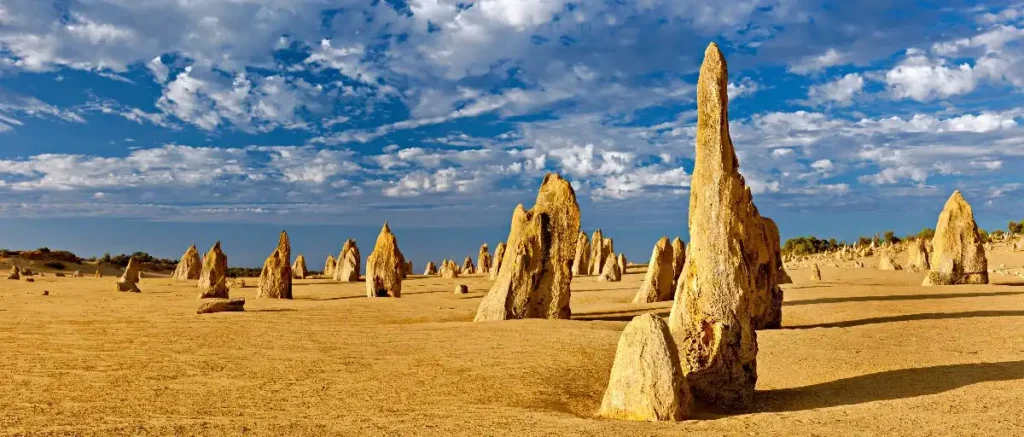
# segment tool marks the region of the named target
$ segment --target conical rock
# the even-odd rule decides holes
[[[932,241],[931,268],[923,283],[924,286],[935,285],[983,284],[989,283],[987,259],[984,246],[975,221],[971,207],[962,196],[959,191],[955,191],[946,203],[937,223]]]
[[[377,239],[374,247],[367,260],[366,271],[366,289],[368,297],[401,297],[403,273],[407,267],[404,262],[404,258],[399,249],[396,237],[391,231],[386,221]]]
[[[202,269],[198,282],[198,287],[200,291],[200,298],[229,298],[229,290],[226,283],[227,269],[227,257],[222,251],[220,241],[217,241],[206,254],[203,260]]]
[[[643,284],[634,298],[632,303],[647,303],[663,301],[668,301],[672,299],[673,271],[673,250],[667,237],[662,237],[654,247]]]
[[[286,231],[281,231],[278,245],[265,262],[259,278],[257,297],[263,298],[292,299],[292,276],[290,254],[290,243]]]
[[[609,382],[598,415],[605,418],[641,421],[678,421],[686,419],[692,402],[690,392],[681,369],[676,347],[665,321],[653,314],[644,314],[634,318],[625,328],[619,340]]]

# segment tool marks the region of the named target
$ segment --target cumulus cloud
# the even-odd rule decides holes
[[[847,106],[851,104],[856,96],[862,92],[864,85],[864,78],[859,74],[853,72],[842,77],[823,84],[811,86],[808,92],[808,101],[813,105],[817,105],[827,103],[833,103],[840,106]]]

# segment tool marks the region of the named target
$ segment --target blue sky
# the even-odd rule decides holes
[[[743,173],[762,213],[778,220],[783,237],[811,234],[848,239],[890,229],[902,234],[932,226],[951,190],[962,189],[984,228],[1004,227],[1007,219],[1024,219],[1024,99],[1024,3],[759,0],[709,2],[685,0],[589,1],[539,0],[358,0],[0,0],[0,225],[0,247],[60,246],[87,255],[138,250],[176,258],[192,240],[204,248],[220,237],[233,265],[257,265],[273,248],[279,228],[295,233],[293,250],[317,264],[353,235],[367,251],[383,219],[391,222],[403,249],[416,263],[475,254],[479,243],[503,240],[514,205],[531,203],[544,172],[557,171],[574,183],[587,232],[601,226],[631,259],[646,259],[659,235],[684,235],[693,149],[696,73],[707,42],[718,41],[730,65],[731,126]]]

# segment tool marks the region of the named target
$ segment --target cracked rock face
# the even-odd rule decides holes
[[[569,307],[571,274],[571,264],[575,255],[580,216],[575,194],[570,184],[557,174],[549,173],[545,177],[539,191],[536,203],[532,209],[526,210],[519,204],[514,211],[500,272],[490,290],[481,303],[475,321],[483,321],[532,318],[570,318],[571,312]]]
[[[683,270],[679,279],[669,324],[680,351],[682,367],[694,396],[715,407],[725,410],[745,410],[751,405],[757,377],[757,327],[769,327],[781,318],[782,290],[776,285],[778,244],[767,221],[759,213],[743,177],[729,133],[726,63],[716,44],[712,43],[706,50],[697,85],[697,126],[695,164],[691,182],[689,213],[690,242]]]
[[[922,285],[940,285],[985,284],[989,283],[987,259],[984,246],[974,219],[972,208],[963,197],[959,191],[955,191],[948,200],[940,214],[933,238],[929,272]]]

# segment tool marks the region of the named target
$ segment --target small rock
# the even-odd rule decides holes
[[[455,287],[454,294],[467,294],[469,291],[468,286],[465,284],[460,284]]]
[[[44,290],[42,293],[43,296],[49,296],[49,292],[48,290]]]

